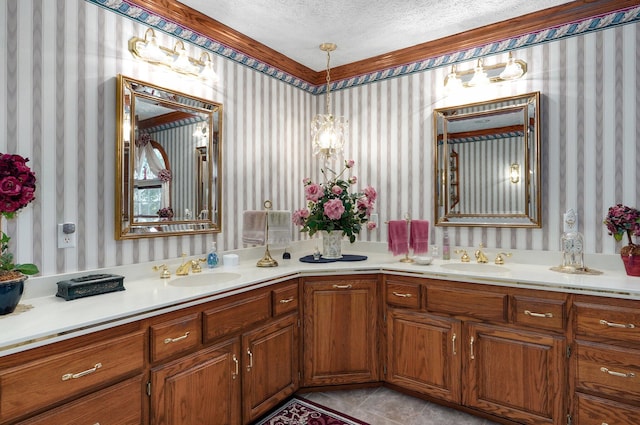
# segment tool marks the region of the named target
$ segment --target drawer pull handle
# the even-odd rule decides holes
[[[333,286],[334,289],[351,289],[352,287],[352,285],[350,284],[343,285],[335,284]]]
[[[412,294],[408,293],[399,293],[394,291],[393,294],[394,296],[404,298],[411,298],[412,296]]]
[[[612,371],[605,367],[600,367],[601,372],[606,373],[613,376],[625,378],[634,378],[635,374],[631,372],[627,372],[627,373]]]
[[[97,371],[98,369],[102,367],[102,363],[96,363],[95,366],[87,370],[77,373],[72,373],[64,374],[62,377],[62,381],[66,381],[72,379],[77,379],[93,373]]]
[[[232,379],[236,379],[239,373],[239,362],[235,354],[232,357],[232,359],[235,364],[235,371],[232,376]]]
[[[457,336],[456,333],[453,333],[452,338],[452,349],[454,357],[456,354],[457,356],[456,345],[456,340]]]
[[[253,365],[253,355],[249,348],[247,348],[247,353],[249,357],[249,363],[247,367],[247,371],[249,372],[252,369]]]
[[[189,336],[190,332],[188,330],[185,334],[179,337],[173,338],[167,338],[164,340],[164,344],[175,343],[173,342],[178,342],[185,339]]]
[[[619,328],[634,329],[635,325],[630,323],[628,324],[622,324],[610,322],[607,321],[603,319],[599,321],[600,324],[608,326],[608,327]]]
[[[553,318],[553,313],[540,313],[532,312],[528,310],[525,310],[524,313],[525,315],[533,317],[548,318]]]
[[[473,361],[475,359],[474,346],[474,337],[471,337],[470,340],[470,357]]]
[[[293,299],[295,298],[291,297],[286,299],[282,299],[278,302],[281,304],[286,304],[291,302],[295,300]]]

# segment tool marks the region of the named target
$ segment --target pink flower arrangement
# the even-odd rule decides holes
[[[640,236],[640,211],[634,208],[622,205],[623,204],[618,204],[609,208],[607,216],[605,218],[604,222],[610,234],[613,235],[616,241],[620,241],[626,233],[630,245],[634,245],[631,238],[631,235]]]
[[[19,155],[11,154],[0,154],[0,215],[10,219],[14,218],[17,212],[26,206],[35,199],[36,181],[35,175],[26,164],[30,160]],[[0,241],[0,271],[6,272],[15,271],[25,274],[35,274],[39,272],[38,268],[33,264],[13,264],[13,254],[9,252],[9,243],[11,238],[3,232],[1,232]]]
[[[164,207],[166,208],[162,208],[157,211],[158,216],[164,218],[168,218],[170,219],[174,217],[174,212],[171,207]]]
[[[172,177],[172,174],[170,170],[167,169],[163,169],[158,172],[158,177],[161,181],[166,182],[167,182],[171,181]]]
[[[301,232],[308,232],[310,236],[319,231],[340,231],[349,238],[350,242],[354,242],[356,236],[360,231],[365,223],[368,230],[376,228],[375,223],[368,221],[373,210],[377,196],[376,190],[370,186],[366,187],[362,192],[349,193],[350,186],[355,185],[358,180],[355,176],[342,180],[342,175],[356,164],[353,160],[346,160],[342,171],[338,174],[328,169],[334,176],[322,185],[313,182],[308,178],[303,179],[305,198],[308,204],[306,208],[294,211],[292,218],[293,224],[301,226]],[[325,170],[321,171],[325,175]]]

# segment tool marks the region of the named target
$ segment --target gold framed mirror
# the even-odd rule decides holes
[[[516,96],[434,110],[434,186],[435,224],[439,226],[526,227],[541,228],[540,129],[540,92],[535,92]]]
[[[115,238],[122,239],[169,236],[200,233],[221,232],[221,172],[222,108],[221,104],[124,76],[117,75],[117,113]]]

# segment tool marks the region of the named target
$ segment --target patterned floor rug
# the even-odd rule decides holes
[[[294,397],[274,412],[268,415],[267,417],[256,423],[256,425],[370,425],[366,423],[337,412],[328,408],[312,402]]]

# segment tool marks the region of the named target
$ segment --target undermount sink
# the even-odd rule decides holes
[[[464,272],[477,273],[505,273],[509,271],[509,269],[503,266],[494,265],[478,263],[447,263],[440,266],[445,269]]]
[[[240,278],[242,274],[229,272],[220,272],[218,273],[208,273],[194,274],[170,280],[168,284],[172,286],[181,287],[194,287],[205,286],[224,283]]]

